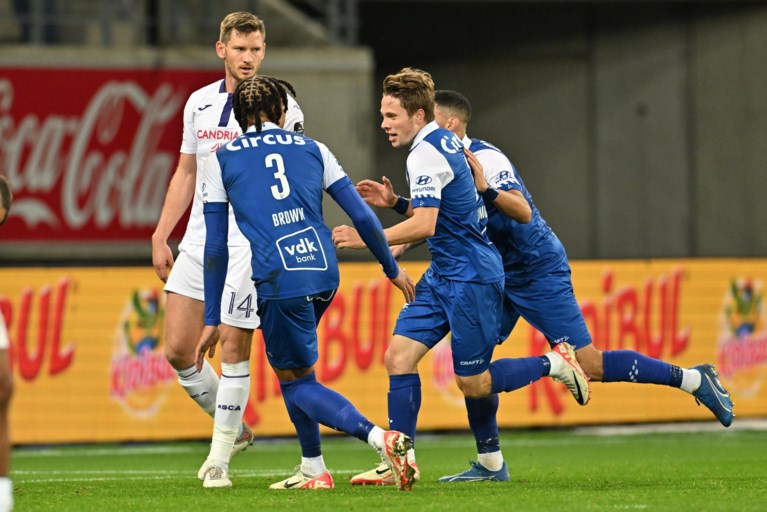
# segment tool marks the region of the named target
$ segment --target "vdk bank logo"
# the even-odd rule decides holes
[[[748,397],[756,396],[761,390],[762,382],[767,372],[767,319],[765,315],[763,282],[745,278],[743,279],[733,279],[724,297],[720,335],[718,341],[718,369],[721,375],[726,381],[726,386],[737,395]]]
[[[322,244],[316,231],[313,227],[309,227],[282,237],[275,242],[283,263],[284,268],[289,271],[300,270],[327,270],[327,262]]]
[[[162,295],[157,289],[133,291],[124,309],[115,333],[111,373],[110,394],[113,399],[120,403],[124,410],[132,416],[148,418],[154,416],[161,406],[172,384],[176,379],[176,373],[166,360],[162,348],[162,341],[164,317],[164,307],[160,299]]]

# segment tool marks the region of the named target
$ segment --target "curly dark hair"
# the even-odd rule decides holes
[[[257,132],[262,131],[261,113],[265,114],[268,120],[278,124],[283,112],[287,112],[288,102],[288,92],[295,97],[297,96],[294,87],[287,81],[267,76],[253,76],[242,81],[233,92],[232,106],[235,117],[244,134],[249,125],[249,117],[252,117],[255,123]]]

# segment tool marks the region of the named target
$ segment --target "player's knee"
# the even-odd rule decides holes
[[[384,363],[389,374],[392,375],[397,375],[413,373],[417,373],[417,361],[414,362],[407,352],[395,349],[391,344],[387,349],[384,356]]]
[[[469,378],[456,376],[456,381],[459,388],[465,397],[471,399],[475,399],[482,398],[490,394],[490,390],[485,381],[479,376],[467,377]]]
[[[195,364],[194,358],[192,353],[185,350],[181,350],[177,344],[171,344],[166,342],[164,346],[164,355],[169,364],[176,370],[184,370]]]

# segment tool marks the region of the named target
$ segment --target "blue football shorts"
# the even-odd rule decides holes
[[[257,301],[262,333],[264,338],[267,358],[272,367],[280,370],[306,368],[313,366],[318,361],[318,350],[317,327],[322,316],[329,306],[336,293],[335,289],[313,295],[286,299],[264,300],[259,297]]]
[[[432,348],[451,332],[451,347],[455,375],[466,376],[477,375],[485,371],[491,362],[493,351],[497,343],[502,304],[503,280],[493,283],[479,283],[455,281],[438,276],[429,269],[419,281],[416,287],[416,297],[414,302],[403,307],[396,322],[394,333],[412,339]]]
[[[500,340],[505,340],[512,331],[520,316],[544,335],[551,346],[561,342],[567,342],[577,350],[592,343],[591,337],[574,294],[570,269],[566,268],[541,274],[541,277],[530,276],[520,279],[507,276],[504,290],[503,311],[501,323]]]

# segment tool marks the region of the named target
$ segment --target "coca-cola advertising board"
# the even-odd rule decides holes
[[[2,234],[4,241],[46,242],[148,241],[160,215],[168,183],[176,167],[181,142],[183,109],[187,98],[194,90],[223,77],[223,71],[166,69],[54,68],[0,67],[0,172],[8,177],[14,192],[14,208]],[[178,223],[173,238],[181,238],[186,220]]]

